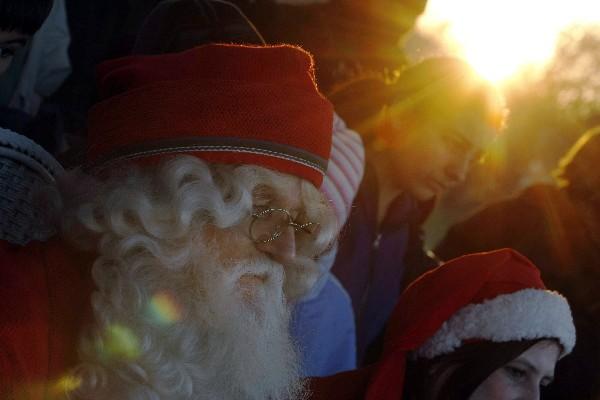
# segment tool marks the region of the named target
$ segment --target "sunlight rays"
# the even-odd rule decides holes
[[[557,38],[561,31],[572,24],[600,22],[600,3],[587,0],[574,0],[567,2],[532,0],[523,1],[519,0],[455,0],[450,2],[443,0],[429,0],[425,14],[418,20],[417,29],[424,34],[430,36],[439,36],[450,53],[464,58],[483,76],[492,81],[500,83],[506,80],[525,66],[541,67],[552,57]]]

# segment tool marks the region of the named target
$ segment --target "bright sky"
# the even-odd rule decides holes
[[[418,30],[438,36],[440,31],[444,32],[444,41],[449,47],[450,53],[463,57],[483,76],[495,82],[500,82],[508,78],[522,66],[534,64],[540,66],[552,56],[555,42],[560,31],[573,23],[600,23],[600,0],[428,0],[426,12],[418,21]]]

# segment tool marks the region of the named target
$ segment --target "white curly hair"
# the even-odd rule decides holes
[[[92,298],[94,325],[82,340],[80,351],[82,363],[73,371],[82,383],[68,397],[86,399],[300,399],[306,395],[304,381],[300,378],[296,348],[288,333],[289,297],[300,296],[316,280],[314,259],[331,245],[337,233],[336,219],[327,202],[313,185],[298,178],[255,166],[208,164],[192,156],[175,156],[156,166],[120,168],[101,181],[88,175],[67,178],[63,183],[66,193],[62,214],[63,233],[81,246],[94,249],[99,253],[91,270],[97,289]],[[262,187],[284,190],[294,185],[299,188],[307,219],[320,222],[320,230],[310,244],[299,242],[297,265],[280,265],[258,251],[250,259],[235,259],[224,255],[223,249],[237,244],[208,239],[207,230],[235,230],[242,241],[247,240],[244,229]],[[248,303],[239,289],[239,278],[249,270],[270,274],[259,300]],[[170,315],[156,315],[157,296]]]

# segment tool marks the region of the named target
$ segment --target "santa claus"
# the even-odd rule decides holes
[[[99,67],[100,102],[90,111],[86,165],[83,171],[69,173],[62,179],[61,238],[20,248],[4,243],[0,249],[0,296],[7,306],[0,319],[2,394],[40,398],[51,396],[88,399],[294,399],[305,396],[304,383],[299,374],[298,353],[288,331],[290,301],[303,295],[320,275],[314,260],[330,247],[338,230],[335,215],[319,190],[331,146],[332,108],[315,87],[312,59],[304,50],[289,46],[261,46],[208,45],[177,54],[129,57],[108,62]]]

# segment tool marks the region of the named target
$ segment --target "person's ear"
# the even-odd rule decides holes
[[[373,147],[374,151],[382,151],[390,148],[393,144],[398,134],[399,134],[397,124],[394,123],[389,106],[388,105],[384,105],[376,117],[375,123]]]

